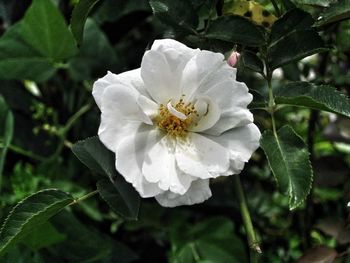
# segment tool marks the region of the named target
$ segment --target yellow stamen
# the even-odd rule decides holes
[[[187,103],[186,105],[182,98],[174,104],[176,105],[171,104],[171,101],[166,105],[161,104],[159,108],[159,115],[155,118],[155,122],[160,129],[164,131],[168,134],[175,137],[183,137],[187,135],[188,129],[192,124],[194,120],[195,114],[196,116],[196,111],[193,103]]]

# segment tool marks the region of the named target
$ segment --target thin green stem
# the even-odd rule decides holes
[[[217,0],[213,1],[212,2],[212,6],[211,4],[210,9],[209,11],[207,23],[205,27],[204,32],[207,32],[208,29],[212,18],[213,12],[213,11],[217,11],[215,9],[217,2]]]
[[[190,245],[193,257],[195,261],[196,262],[200,262],[201,260],[195,245],[196,244],[192,243]]]
[[[248,242],[250,250],[250,263],[257,263],[258,261],[259,254],[263,253],[262,252],[254,230],[250,214],[247,205],[246,200],[241,183],[239,176],[240,175],[234,175],[234,184],[235,192],[237,196],[239,203],[240,210],[247,237]]]
[[[66,141],[66,137],[68,132],[79,118],[84,114],[91,108],[91,104],[87,104],[82,107],[75,113],[69,118],[65,125],[62,129],[58,134],[59,138],[60,136],[60,141],[54,153],[49,157],[48,157],[46,161],[49,162],[53,161],[58,157],[62,150],[64,146]]]
[[[34,160],[41,161],[45,160],[45,158],[41,156],[35,154],[29,151],[23,149],[17,146],[13,145],[9,145],[8,149],[13,152],[30,158]],[[3,144],[0,143],[0,148],[2,148],[4,147]]]
[[[65,125],[63,129],[63,132],[66,133],[80,117],[84,114],[91,108],[91,104],[87,104],[82,107],[75,113],[69,118]]]
[[[272,5],[273,5],[275,10],[278,17],[281,15],[281,11],[276,1],[275,0],[271,0]]]
[[[277,135],[276,125],[275,122],[274,113],[276,109],[276,105],[274,99],[273,91],[272,88],[271,79],[272,74],[267,74],[267,80],[269,92],[269,101],[268,105],[269,111],[271,117],[273,133],[276,137]]]
[[[77,199],[76,199],[71,203],[68,205],[73,205],[79,203],[92,196],[98,193],[98,190],[94,190],[96,191],[93,191]]]

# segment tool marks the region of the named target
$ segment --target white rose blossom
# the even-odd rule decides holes
[[[259,145],[260,131],[253,123],[253,117],[247,106],[253,99],[244,83],[236,81],[236,70],[227,64],[222,54],[204,50],[192,49],[173,39],[155,40],[150,50],[146,51],[142,59],[141,68],[116,75],[110,72],[93,84],[93,95],[97,104],[101,111],[101,121],[98,132],[99,138],[107,148],[116,154],[116,169],[144,198],[153,197],[163,206],[170,207],[200,203],[211,197],[209,179],[240,173],[246,163]]]

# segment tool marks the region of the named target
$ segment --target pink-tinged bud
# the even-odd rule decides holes
[[[235,51],[233,51],[227,61],[227,62],[230,66],[235,67],[235,66],[237,63],[240,56],[240,53],[239,53]]]

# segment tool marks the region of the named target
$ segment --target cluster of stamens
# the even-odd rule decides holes
[[[182,98],[174,105],[172,105],[170,100],[167,105],[161,104],[159,108],[159,113],[156,119],[156,122],[159,128],[164,131],[168,134],[175,137],[182,137],[186,135],[188,131],[188,128],[192,125],[194,121],[198,116],[197,112],[193,103],[190,102],[186,104]],[[170,111],[174,111],[175,109],[175,114]]]

